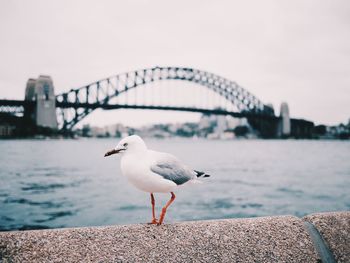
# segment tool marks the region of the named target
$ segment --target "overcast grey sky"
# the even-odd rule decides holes
[[[236,81],[266,103],[271,103],[278,109],[282,101],[288,101],[292,117],[309,119],[319,123],[332,124],[347,121],[350,116],[350,1],[344,0],[254,1],[182,1],[149,0],[119,1],[36,1],[0,0],[0,98],[23,99],[26,80],[30,77],[36,77],[40,74],[52,75],[56,94],[120,72],[158,65],[165,66],[169,65],[193,67],[209,71]],[[137,125],[149,122],[162,122],[171,119],[176,121],[197,119],[196,114],[142,111],[142,121],[138,111],[96,112],[84,121],[102,125],[120,122],[131,125]]]

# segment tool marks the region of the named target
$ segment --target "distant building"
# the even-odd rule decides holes
[[[199,129],[205,129],[210,127],[211,126],[211,122],[210,117],[211,116],[203,114],[200,119],[199,124]]]
[[[227,129],[229,129],[233,130],[235,128],[240,125],[240,120],[239,118],[235,118],[231,116],[227,116],[226,118],[227,122]]]
[[[103,127],[98,127],[94,126],[89,128],[91,129],[90,133],[91,131],[91,136],[94,137],[105,137],[107,136],[107,132],[105,128]]]
[[[23,126],[22,119],[22,118],[17,116],[5,113],[0,113],[0,138],[8,138],[15,137],[20,135],[22,126]]]
[[[25,94],[25,100],[36,101],[36,106],[34,112],[26,112],[27,116],[34,120],[37,126],[45,127],[57,130],[58,126],[56,115],[56,107],[55,102],[56,102],[54,90],[53,82],[50,76],[41,75],[36,79],[29,79],[27,82]]]
[[[284,101],[281,105],[280,112],[281,121],[280,130],[280,135],[283,137],[289,136],[291,133],[291,122],[290,117],[288,104],[285,102]]]
[[[271,114],[275,115],[275,112],[274,107],[272,103],[269,103],[266,105],[270,108]]]
[[[5,123],[1,124],[0,125],[0,138],[3,137],[10,137],[14,136],[15,130],[16,130],[16,126],[14,125],[9,124]]]
[[[227,123],[226,116],[222,115],[218,115],[220,116],[215,116],[216,118],[216,126],[214,130],[215,133],[219,134],[223,134],[226,129],[227,131]]]

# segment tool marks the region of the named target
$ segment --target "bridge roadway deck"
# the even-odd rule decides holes
[[[181,111],[186,112],[194,112],[206,114],[229,115],[238,118],[242,118],[246,117],[266,119],[278,119],[278,117],[271,115],[265,115],[256,113],[248,112],[233,112],[224,110],[216,109],[210,109],[190,107],[173,106],[151,105],[142,105],[120,104],[96,103],[90,103],[62,102],[56,101],[56,107],[61,108],[70,108],[77,109],[81,108],[94,110],[95,109],[113,110],[114,109],[136,109],[159,110]],[[34,106],[36,101],[14,100],[0,100],[0,106],[16,106],[20,107],[29,106]]]

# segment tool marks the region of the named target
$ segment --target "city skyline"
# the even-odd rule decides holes
[[[56,93],[64,92],[102,78],[138,68],[169,65],[193,67],[213,72],[237,82],[266,103],[272,103],[278,113],[281,102],[285,101],[289,103],[291,116],[308,119],[316,123],[335,124],[348,121],[350,109],[348,102],[350,91],[350,42],[348,13],[350,6],[346,1],[329,2],[325,1],[291,2],[270,1],[245,3],[224,1],[219,6],[213,3],[196,1],[172,3],[140,1],[122,2],[75,2],[55,1],[48,3],[41,1],[24,2],[18,1],[1,2],[0,32],[4,40],[0,45],[0,53],[5,63],[1,64],[1,98],[23,99],[25,84],[28,78],[44,74],[52,76]],[[104,125],[120,122],[134,127],[149,123],[166,122],[170,116],[173,121],[194,121],[200,118],[198,114],[191,113],[142,111],[142,119],[138,110],[120,110],[108,112],[97,111],[82,122],[97,125]]]

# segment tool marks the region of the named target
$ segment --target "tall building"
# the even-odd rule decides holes
[[[220,116],[215,116],[216,118],[216,126],[214,130],[217,134],[221,134],[224,133],[224,132],[227,128],[227,123],[226,116],[222,115],[218,115]]]
[[[50,76],[41,75],[36,79],[29,79],[27,82],[25,94],[25,100],[36,101],[36,105],[33,112],[27,113],[35,122],[37,126],[46,127],[53,129],[57,129],[58,125],[56,115],[55,95],[54,90],[53,82]]]
[[[281,134],[283,137],[288,136],[290,135],[291,131],[291,124],[289,112],[289,108],[287,103],[285,102],[284,101],[281,105],[280,111],[281,123]]]
[[[239,118],[235,118],[231,116],[227,116],[226,118],[227,122],[227,129],[233,130],[235,128],[240,125],[241,120]]]

